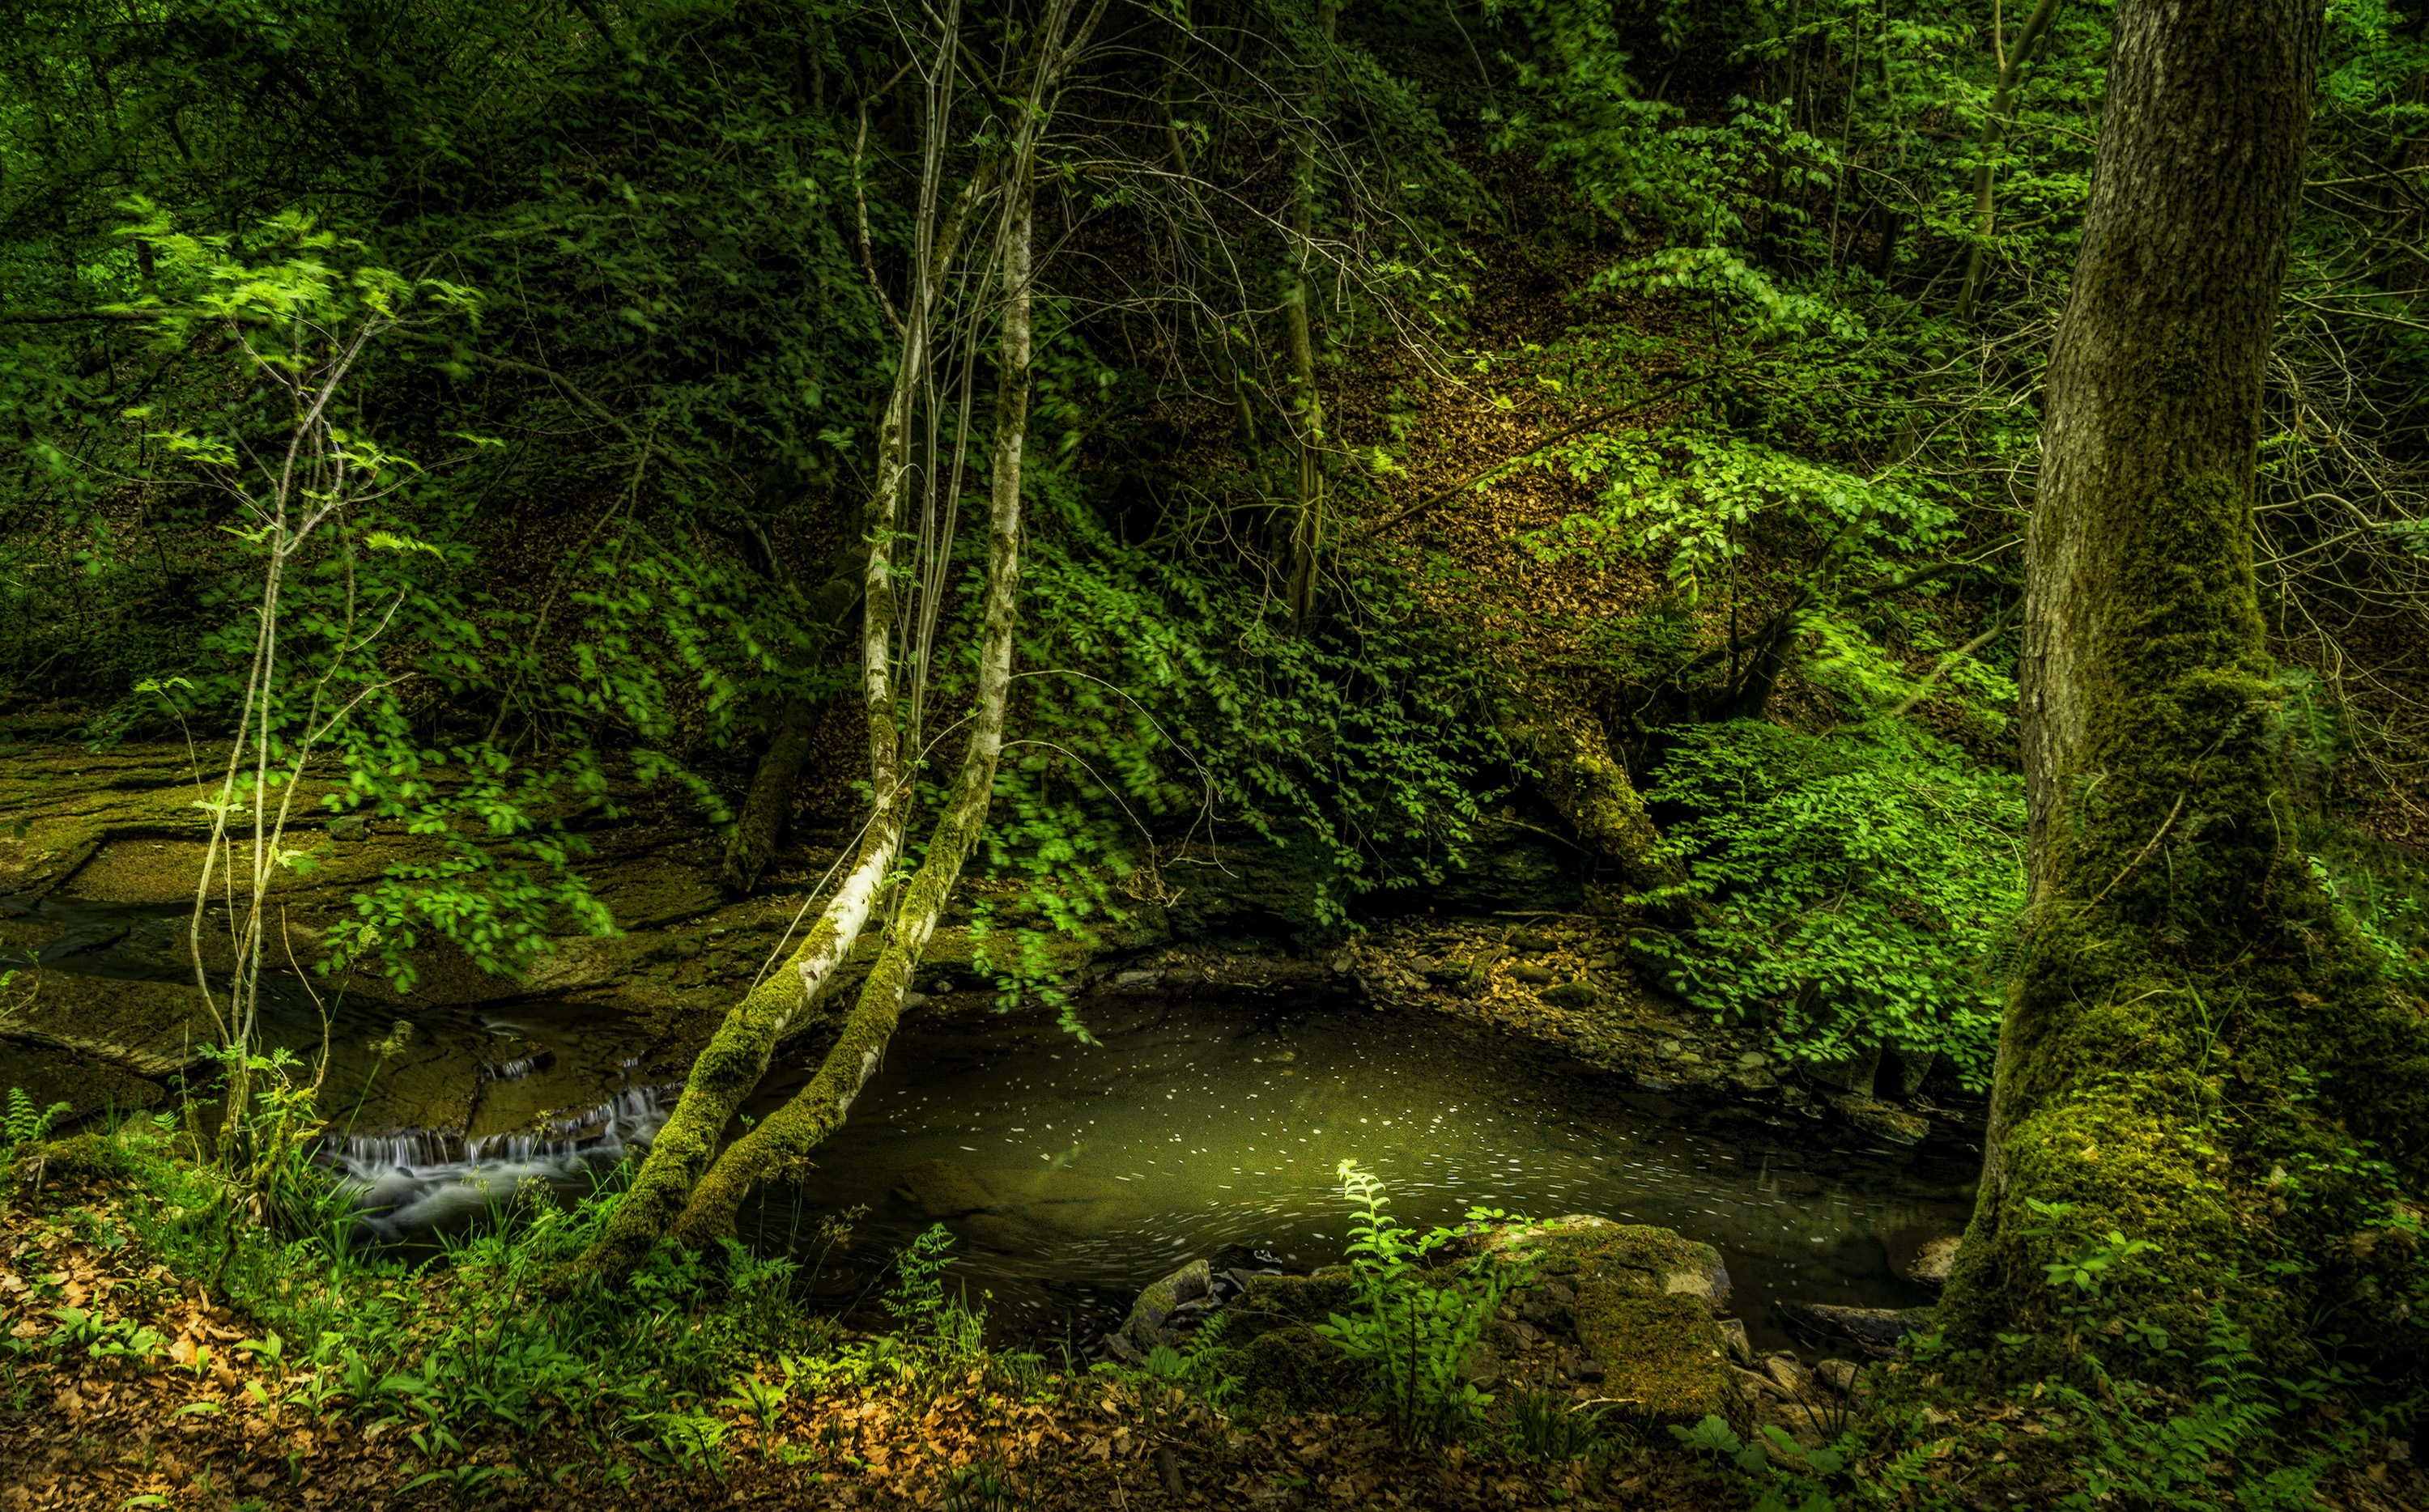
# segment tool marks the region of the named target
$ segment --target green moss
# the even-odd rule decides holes
[[[14,1173],[19,1181],[37,1181],[44,1187],[73,1187],[123,1175],[127,1168],[124,1153],[114,1140],[101,1133],[88,1132],[56,1140],[25,1142],[16,1148]]]
[[[1581,1345],[1603,1365],[1606,1374],[1599,1393],[1616,1405],[1614,1410],[1642,1425],[1693,1425],[1711,1414],[1736,1421],[1743,1416],[1745,1402],[1727,1373],[1726,1347],[1708,1307],[1693,1294],[1655,1291],[1640,1284],[1608,1275],[1592,1275],[1578,1286],[1576,1312]]]
[[[2002,1047],[1995,1159],[1941,1315],[1958,1343],[1981,1348],[1999,1331],[2070,1338],[2078,1290],[2052,1288],[2046,1269],[2117,1233],[2157,1248],[2106,1280],[2103,1308],[2197,1339],[2217,1308],[2288,1363],[2307,1352],[2311,1318],[2358,1339],[2419,1339],[2390,1313],[2408,1283],[2351,1260],[2348,1236],[2368,1218],[2371,1179],[2352,1175],[2315,1181],[2289,1204],[2279,1175],[2306,1155],[2349,1166],[2368,1140],[2404,1191],[2421,1192],[2429,1109],[2429,1037],[2420,1006],[2389,988],[2293,849],[2274,738],[2274,693],[2253,595],[2242,496],[2228,478],[2187,475],[2098,544],[2114,563],[2090,682],[2080,770],[2056,773],[2060,802],[2049,817],[2036,917],[2011,988]]]

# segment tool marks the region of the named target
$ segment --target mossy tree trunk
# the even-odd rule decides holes
[[[1003,297],[990,480],[989,544],[975,698],[959,772],[929,840],[923,862],[897,900],[874,962],[839,1036],[810,1081],[786,1105],[734,1143],[695,1189],[674,1232],[682,1242],[700,1246],[732,1231],[739,1206],[756,1185],[794,1170],[838,1126],[879,1064],[900,1017],[902,1001],[951,889],[983,830],[1003,740],[1018,602],[1021,500],[1026,420],[1031,388],[1031,305],[1032,170],[1039,101],[1033,101],[1026,138],[1013,151],[1001,237]],[[1046,34],[1049,49],[1062,28],[1050,25]]]
[[[732,1011],[693,1069],[679,1105],[600,1241],[557,1284],[623,1273],[663,1236],[700,1245],[731,1232],[740,1205],[757,1184],[795,1170],[844,1117],[881,1060],[900,1018],[902,1001],[949,895],[983,829],[1003,737],[1017,606],[1025,432],[1031,387],[1032,223],[1035,158],[1059,82],[1090,26],[1070,37],[1074,0],[1048,0],[1029,68],[1027,99],[984,173],[1000,204],[991,261],[1001,276],[1000,336],[990,477],[989,543],[974,695],[960,767],[917,871],[895,896],[876,958],[834,1044],[808,1083],[786,1105],[719,1153],[719,1142],[735,1110],[764,1076],[775,1043],[816,997],[868,920],[875,895],[901,851],[909,799],[901,748],[901,708],[914,689],[897,684],[889,660],[898,616],[892,544],[900,537],[913,398],[924,374],[942,264],[979,194],[967,187],[938,239],[939,257],[921,259],[905,333],[906,361],[881,433],[881,489],[871,517],[861,655],[876,803],[850,877],[803,947],[822,969],[780,972]],[[957,12],[949,12],[936,73],[950,75]]]
[[[2355,1337],[2382,1332],[2403,1287],[2383,1287],[2358,1234],[2421,1176],[2423,1087],[2429,1085],[2421,1007],[2392,994],[2292,848],[2250,543],[2263,374],[2303,171],[2322,22],[2320,0],[2126,0],[2119,6],[2102,133],[2076,273],[2047,378],[2042,465],[2029,536],[2023,693],[2033,914],[2006,1013],[1983,1187],[1942,1316],[1959,1344],[1988,1348],[1999,1333],[2035,1336],[2001,1368],[2033,1374],[2113,1342],[2087,1334],[2045,1268],[2107,1244],[2112,1232],[2155,1247],[2107,1271],[2101,1307],[2197,1341],[2219,1309],[2266,1343],[2295,1350],[2316,1316]],[[2367,1139],[2386,1166],[2369,1171],[2349,1151]]]
[[[683,1093],[599,1240],[552,1283],[560,1290],[587,1277],[624,1274],[674,1227],[699,1182],[717,1159],[728,1123],[768,1071],[776,1044],[816,1007],[868,923],[901,851],[913,795],[904,780],[894,648],[899,614],[896,561],[913,455],[915,410],[934,366],[936,306],[969,206],[981,189],[983,169],[965,185],[951,211],[939,216],[944,123],[940,107],[933,115],[918,212],[919,244],[911,273],[897,373],[879,428],[873,495],[866,515],[867,551],[861,583],[860,680],[873,801],[845,873],[798,947],[728,1012],[688,1072]],[[949,28],[938,49],[936,102],[949,92],[959,38]]]
[[[878,474],[862,588],[861,680],[874,800],[845,873],[807,932],[783,966],[768,975],[726,1016],[689,1070],[682,1094],[603,1232],[559,1284],[586,1274],[622,1274],[669,1232],[715,1159],[728,1122],[766,1074],[777,1044],[815,1008],[867,926],[901,852],[910,804],[901,771],[891,651],[896,611],[892,559],[901,510],[911,399],[925,375],[927,318],[916,297],[904,336],[902,362],[881,432]]]

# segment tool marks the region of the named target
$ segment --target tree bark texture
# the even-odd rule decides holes
[[[674,1230],[678,1241],[697,1247],[732,1232],[740,1205],[755,1186],[788,1175],[841,1123],[881,1060],[901,1015],[901,1004],[949,895],[983,830],[1002,745],[1017,616],[1023,461],[1031,383],[1032,137],[1013,157],[1003,236],[1003,305],[990,485],[989,547],[975,694],[960,770],[933,831],[923,863],[899,896],[873,965],[838,1038],[810,1080],[787,1104],[735,1142],[697,1186]],[[1049,48],[1060,26],[1048,30]]]
[[[2404,1289],[2346,1240],[2383,1220],[2396,1187],[2420,1190],[2428,1041],[2420,1006],[2394,994],[2292,846],[2274,697],[2250,551],[2263,371],[2301,185],[2322,21],[2320,0],[2126,0],[2119,6],[2101,138],[2075,278],[2047,378],[2041,474],[2027,544],[2023,738],[2030,818],[2031,912],[2005,1017],[1982,1191],[1941,1318],[1960,1343],[1986,1348],[1997,1333],[2035,1335],[2033,1346],[1988,1356],[2024,1375],[2077,1365],[2086,1347],[2046,1270],[2120,1235],[2156,1247],[2106,1278],[2103,1303],[2196,1340],[2221,1312],[2272,1349],[2299,1354],[2317,1317],[2354,1336],[2384,1332]],[[2362,1139],[2391,1167],[2369,1178],[2319,1173],[2355,1162]],[[2285,1171],[2312,1173],[2290,1206]]]

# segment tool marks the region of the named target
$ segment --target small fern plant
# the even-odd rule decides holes
[[[1352,1220],[1350,1253],[1358,1292],[1354,1311],[1334,1314],[1315,1331],[1333,1341],[1369,1372],[1377,1397],[1401,1440],[1460,1438],[1479,1425],[1494,1398],[1463,1376],[1462,1367],[1506,1295],[1528,1274],[1525,1268],[1488,1254],[1476,1259],[1462,1276],[1446,1281],[1426,1274],[1426,1260],[1453,1237],[1442,1227],[1414,1235],[1382,1209],[1389,1204],[1381,1180],[1345,1159],[1338,1170],[1345,1196],[1360,1209]]]
[[[11,1087],[8,1093],[5,1119],[0,1119],[0,1164],[12,1163],[19,1146],[45,1139],[58,1119],[69,1111],[71,1105],[63,1100],[39,1110],[32,1096],[20,1087]]]

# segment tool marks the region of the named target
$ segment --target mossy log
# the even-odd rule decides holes
[[[1512,750],[1528,764],[1543,795],[1596,857],[1611,865],[1631,885],[1646,891],[1677,885],[1681,879],[1626,770],[1612,754],[1611,742],[1598,718],[1572,693],[1549,682],[1513,682],[1504,687],[1498,726]]]

